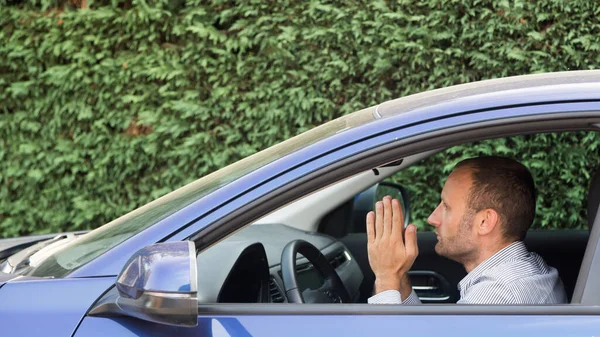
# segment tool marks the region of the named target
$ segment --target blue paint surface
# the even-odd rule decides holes
[[[199,326],[194,328],[171,327],[128,318],[110,318],[86,317],[74,337],[97,337],[106,336],[123,337],[146,336],[172,336],[189,337],[193,336],[220,337],[301,337],[376,336],[380,337],[417,336],[453,336],[476,337],[487,336],[491,337],[522,336],[534,337],[597,336],[600,329],[600,316],[482,316],[460,315],[334,315],[294,315],[288,316],[278,315],[250,316],[199,316]]]
[[[80,322],[96,299],[114,283],[114,277],[106,277],[104,278],[74,279],[47,279],[9,282],[0,289],[0,336],[22,337],[49,336],[71,336]]]

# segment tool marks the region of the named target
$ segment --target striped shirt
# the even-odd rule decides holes
[[[480,264],[464,277],[459,283],[460,299],[457,303],[466,304],[552,304],[567,303],[567,297],[561,280],[556,269],[548,266],[538,254],[529,252],[522,241],[517,241],[504,248]],[[374,304],[417,304],[421,303],[414,290],[403,302],[398,291],[394,290],[387,290],[369,298],[367,303]]]

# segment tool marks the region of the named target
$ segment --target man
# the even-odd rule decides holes
[[[528,252],[523,242],[528,229],[533,221],[535,212],[535,189],[533,179],[526,167],[511,159],[500,157],[481,157],[464,160],[458,164],[448,178],[441,193],[441,202],[429,217],[427,222],[435,227],[438,241],[435,247],[436,253],[463,264],[468,274],[459,284],[460,299],[457,303],[480,304],[543,304],[566,303],[567,299],[563,286],[556,269],[548,266],[538,254]],[[403,215],[398,201],[388,196],[376,204],[376,210],[367,215],[368,252],[370,265],[375,275],[375,294],[367,302],[375,304],[415,304],[420,302],[412,288],[407,274],[418,254],[416,228],[413,224],[403,228]]]

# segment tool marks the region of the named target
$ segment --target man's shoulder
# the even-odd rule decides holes
[[[462,304],[519,304],[518,297],[515,293],[513,288],[507,285],[509,284],[504,282],[499,282],[495,279],[487,277],[482,275],[474,284],[472,284],[458,302]]]
[[[559,277],[556,269],[551,267],[546,264],[542,257],[535,253],[530,253],[525,257],[516,258],[507,260],[484,271],[479,278],[482,280],[493,280],[500,283],[505,283],[509,285],[518,280],[525,280],[529,278],[534,278],[542,276],[553,277]]]
[[[506,296],[517,303],[529,303],[533,304],[556,303],[564,303],[566,299],[563,285],[556,269],[547,265],[543,259],[537,254],[531,253],[527,258],[508,260],[483,272],[476,282],[487,285],[494,284],[493,288],[506,292]]]

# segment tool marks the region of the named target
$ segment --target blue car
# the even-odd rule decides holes
[[[410,273],[412,285],[424,305],[370,305],[366,300],[372,293],[374,277],[369,266],[366,247],[365,216],[383,194],[401,198],[407,222],[411,209],[405,180],[399,186],[383,180],[451,146],[487,139],[529,134],[573,131],[600,132],[600,70],[530,75],[465,84],[396,99],[344,116],[233,164],[162,197],[91,232],[0,240],[0,336],[9,336],[351,336],[599,336],[600,330],[600,216],[596,216],[600,198],[600,172],[589,179],[588,218],[583,230],[530,230],[525,244],[559,271],[571,304],[541,306],[455,305],[458,298],[457,284],[466,273],[461,265],[434,254],[435,233],[423,231],[418,232],[419,255]]]

